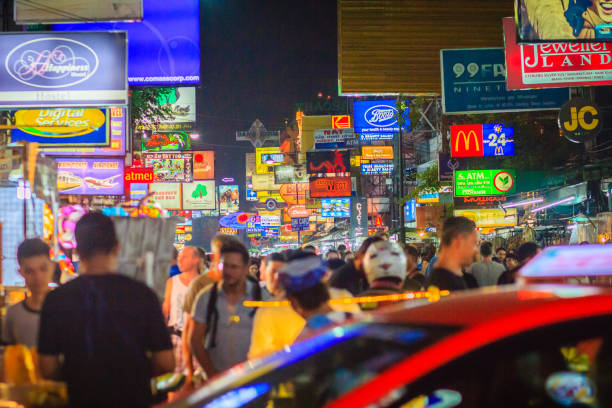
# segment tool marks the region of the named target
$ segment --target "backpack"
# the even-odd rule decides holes
[[[206,317],[206,326],[207,334],[210,334],[209,343],[209,348],[216,348],[216,338],[218,325],[219,313],[217,307],[217,302],[219,287],[219,282],[215,282],[212,288],[207,306]],[[251,293],[252,297],[255,301],[262,301],[262,292],[258,282],[251,276],[248,274],[246,280],[252,282],[254,288]],[[249,314],[250,318],[253,319],[257,308],[254,308]]]

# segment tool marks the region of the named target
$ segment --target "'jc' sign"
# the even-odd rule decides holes
[[[595,136],[600,133],[603,126],[599,108],[592,102],[582,98],[574,98],[564,104],[559,113],[558,123],[563,135],[569,140],[576,143],[582,143],[590,137]]]

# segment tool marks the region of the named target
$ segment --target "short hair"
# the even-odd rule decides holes
[[[179,257],[178,256],[179,253],[177,249],[174,245],[172,245],[173,251],[173,258],[171,259],[175,260]]]
[[[309,251],[301,249],[296,249],[298,250],[287,250],[285,256],[286,261],[287,263],[300,259],[312,257],[318,258],[319,257],[315,254]]]
[[[338,251],[334,249],[330,249],[327,253],[326,255],[328,255],[334,253],[339,255],[339,252]]]
[[[475,231],[475,223],[471,220],[465,217],[459,216],[455,216],[446,219],[443,225],[442,231],[441,242],[443,246],[447,246],[451,244],[453,240],[461,235],[465,235],[470,234]]]
[[[268,262],[286,262],[286,257],[284,253],[280,252],[275,252],[268,255]]]
[[[493,246],[491,242],[483,242],[480,247],[480,254],[484,257],[488,257],[492,255],[494,253],[492,252]]]
[[[287,291],[287,296],[295,299],[303,309],[310,311],[317,309],[330,300],[330,295],[327,287],[324,283],[320,282],[302,291],[292,292]]]
[[[347,250],[347,248],[345,244],[340,244],[337,248],[338,251],[343,252]]]
[[[316,253],[316,248],[312,245],[307,245],[302,248],[305,251],[313,253]]]
[[[50,249],[49,245],[45,243],[42,239],[38,238],[25,239],[18,247],[17,252],[17,259],[19,264],[21,265],[23,261],[27,258],[44,255],[49,258],[50,254]]]
[[[365,255],[365,254],[370,246],[374,243],[386,240],[381,236],[371,236],[364,240],[361,245],[358,251],[359,256],[360,255]]]
[[[223,246],[228,245],[232,245],[237,243],[241,244],[241,241],[236,238],[233,236],[219,233],[215,235],[211,241],[211,249],[213,245],[214,246],[218,246],[221,250]]]
[[[517,259],[519,264],[523,264],[536,255],[540,249],[539,245],[535,242],[525,242],[518,248],[517,253]]]
[[[418,259],[419,253],[417,249],[414,246],[410,245],[405,245],[404,247],[404,251],[406,256],[410,256],[416,259]]]
[[[498,247],[495,251],[496,253],[500,251],[501,250],[505,251],[507,252],[506,248],[502,246],[500,247]]]
[[[240,241],[236,240],[231,243],[223,244],[221,248],[221,256],[230,253],[237,253],[241,255],[244,264],[247,265],[249,264],[249,255],[248,251],[244,245]]]
[[[75,236],[77,244],[77,251],[80,258],[86,260],[98,254],[109,254],[116,246],[118,242],[114,225],[111,218],[99,212],[90,212],[82,216],[77,223],[75,229]]]

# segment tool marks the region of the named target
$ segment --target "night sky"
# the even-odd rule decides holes
[[[248,142],[235,142],[235,130],[247,130],[255,119],[259,118],[268,129],[280,129],[286,119],[294,116],[296,103],[315,99],[320,91],[325,95],[337,95],[337,33],[336,2],[331,0],[305,0],[298,2],[289,2],[274,0],[216,0],[201,2],[201,43],[202,65],[197,111],[201,137],[198,143],[202,148],[213,148],[216,152],[216,179],[227,176],[238,177],[243,191],[244,183],[244,153],[254,150]]]

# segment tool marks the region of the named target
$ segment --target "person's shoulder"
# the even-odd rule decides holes
[[[328,290],[329,290],[330,298],[333,299],[352,298],[353,296],[350,291],[340,288],[329,287]]]
[[[11,319],[14,315],[19,314],[24,307],[24,304],[25,300],[23,300],[19,302],[12,305],[7,308],[6,313],[6,320],[7,320]]]

